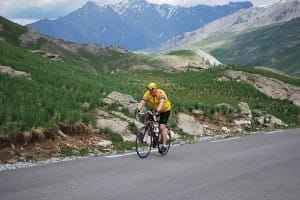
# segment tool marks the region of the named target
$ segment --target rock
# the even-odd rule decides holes
[[[201,110],[197,110],[193,109],[192,112],[193,114],[202,115],[205,113],[205,112]]]
[[[63,138],[64,138],[68,137],[60,130],[59,129],[58,134],[59,136]]]
[[[230,131],[231,130],[226,127],[224,125],[222,128],[221,126],[221,131],[225,133],[229,133]]]
[[[171,138],[177,140],[175,139],[179,139],[179,135],[173,131],[171,129],[170,132]]]
[[[116,117],[110,118],[104,118],[100,116],[99,115],[96,124],[97,122],[97,127],[102,128],[108,128],[113,131],[120,134],[122,137],[124,141],[135,141],[135,137],[136,138],[134,134],[133,135],[129,129],[128,131],[129,124],[128,122]]]
[[[238,106],[241,111],[241,113],[246,114],[251,114],[251,111],[249,107],[248,103],[244,102],[240,102],[238,105]]]
[[[252,116],[250,108],[248,104],[249,103],[244,102],[240,102],[238,105],[239,108],[242,114],[244,114],[250,118],[252,118]]]
[[[254,121],[258,124],[262,126],[265,122],[265,120],[264,116],[262,116],[254,118]]]
[[[115,104],[124,107],[128,108],[131,112],[135,112],[134,111],[138,102],[131,96],[129,95],[114,91],[113,91],[103,99],[103,103],[108,105]]]
[[[0,66],[0,73],[5,74],[6,74],[11,77],[16,77],[23,78],[29,80],[31,80],[31,75],[32,74],[21,71],[14,70],[12,67],[8,66]]]
[[[265,114],[265,115],[258,117],[257,117],[254,119],[255,123],[260,124],[258,125],[273,129],[274,128],[278,126],[281,127],[287,127],[288,125],[281,120],[272,115],[268,114]]]
[[[251,120],[245,119],[241,119],[239,120],[234,120],[235,124],[239,127],[251,126],[250,125],[252,124]]]
[[[182,129],[183,131],[192,135],[197,135],[202,136],[204,133],[204,126],[197,121],[193,116],[183,113],[179,113],[177,117],[178,119],[178,127]]]
[[[274,126],[289,126],[287,124],[282,121],[282,120],[275,117],[276,116],[271,115],[270,122],[270,124],[274,124]]]

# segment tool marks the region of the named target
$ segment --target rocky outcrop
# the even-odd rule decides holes
[[[177,123],[178,128],[182,129],[182,131],[188,133],[192,135],[199,136],[203,136],[205,132],[205,128],[206,126],[198,121],[197,121],[195,117],[191,115],[183,113],[179,113],[177,116],[178,124]]]
[[[131,96],[126,94],[123,94],[119,92],[115,91],[113,91],[103,99],[103,103],[106,104],[115,104],[121,107],[124,107],[129,109],[129,111],[134,112],[134,111],[136,108],[138,102]]]
[[[288,125],[281,120],[270,114],[260,114],[259,116],[254,118],[253,121],[260,126],[265,127],[269,129],[274,129],[274,128],[279,126],[280,127],[288,127]],[[260,113],[262,112],[257,110],[253,112]]]
[[[56,61],[61,60],[61,57],[57,54],[44,51],[40,50],[30,50],[30,52],[35,54],[42,55],[42,56],[50,59]]]
[[[238,107],[241,113],[243,114],[251,119],[252,118],[252,114],[249,106],[248,103],[244,102],[240,102],[238,105]]]
[[[11,77],[16,77],[23,78],[29,80],[31,80],[31,74],[23,71],[18,71],[9,66],[0,66],[0,72],[1,74],[5,74]]]
[[[96,126],[101,129],[102,128],[108,128],[112,131],[117,133],[121,135],[123,139],[123,141],[130,141],[132,142],[136,140],[135,136],[129,129],[129,122],[125,120],[118,117],[114,116],[111,114],[102,110],[98,110],[97,117]]]
[[[193,49],[196,53],[199,56],[209,63],[212,66],[218,66],[223,64],[214,57],[208,53],[203,50],[199,48],[193,48]]]
[[[232,81],[238,81],[238,82],[242,81],[248,83],[252,85],[258,90],[266,95],[276,99],[286,99],[292,101],[295,105],[300,106],[300,87],[288,84],[276,79],[266,77],[258,74],[254,74],[248,73],[241,71],[236,71],[228,70],[224,73],[224,77],[219,78],[218,80],[221,81],[231,80]]]
[[[221,65],[221,63],[216,59],[212,56],[201,50],[196,48],[192,50],[196,53],[194,54],[196,55],[188,57],[184,57],[173,55],[161,55],[156,57],[156,59],[162,63],[161,65],[163,65],[161,67],[167,71],[179,72],[186,71],[197,71],[210,68],[210,67],[215,66]]]

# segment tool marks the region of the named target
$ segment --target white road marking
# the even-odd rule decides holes
[[[272,134],[282,132],[279,130],[275,131],[267,132],[263,133],[267,135],[269,134]]]
[[[133,152],[122,154],[118,154],[103,156],[106,158],[114,158],[127,156],[137,154],[135,151]],[[178,144],[173,144],[175,145],[171,145],[171,148],[176,147],[181,145]],[[158,152],[158,150],[156,147],[155,149],[151,149],[151,152]]]
[[[238,139],[241,137],[231,137],[233,138],[229,138],[217,140],[210,141],[214,143],[228,141]]]
[[[103,157],[107,158],[113,158],[126,156],[136,154],[136,152],[132,152],[123,154],[118,154],[105,156]]]

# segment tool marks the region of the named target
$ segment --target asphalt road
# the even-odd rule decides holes
[[[117,157],[99,157],[82,159],[14,170],[0,171],[0,200],[38,200],[42,199],[49,200],[134,200],[245,200],[300,200],[300,129],[265,134],[258,134],[225,140],[172,147],[168,155],[162,157],[156,152],[152,152],[147,159],[140,159],[134,154]]]

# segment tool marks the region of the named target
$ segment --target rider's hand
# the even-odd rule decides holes
[[[154,114],[157,118],[158,117],[160,116],[160,112],[159,111],[155,111]]]
[[[135,114],[138,114],[140,111],[140,109],[136,108],[135,110]]]

